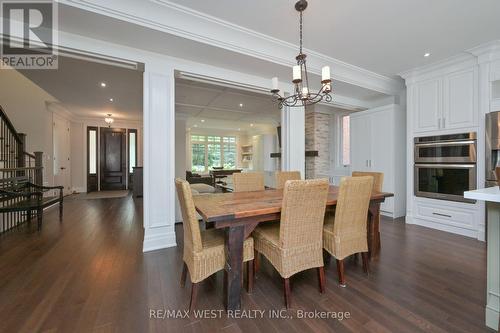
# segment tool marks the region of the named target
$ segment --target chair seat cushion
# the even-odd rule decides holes
[[[191,189],[196,191],[199,193],[197,194],[211,193],[215,193],[216,191],[214,187],[207,184],[199,183],[197,184],[192,184],[190,185]]]
[[[311,268],[323,266],[322,247],[320,241],[316,244],[308,244],[302,247],[287,249],[283,249],[280,243],[280,222],[263,223],[253,231],[255,250],[265,256],[273,265],[283,278],[287,278],[298,272]]]
[[[226,258],[224,240],[224,233],[222,230],[214,229],[210,229],[201,232],[202,248],[201,252],[196,252],[193,257],[185,252],[184,255],[184,260],[188,266],[190,274],[191,280],[194,283],[200,282],[209,276],[225,268]],[[254,241],[251,236],[244,241],[243,258],[244,262],[249,261],[254,259]]]
[[[368,245],[366,236],[361,236],[354,234],[345,233],[341,237],[334,234],[334,217],[330,217],[325,220],[323,231],[323,248],[338,260],[341,260],[355,253],[368,251]]]
[[[279,246],[279,236],[280,226],[279,222],[269,223],[271,222],[267,223],[263,223],[256,228],[253,233],[254,236],[258,238],[271,243],[276,246]]]

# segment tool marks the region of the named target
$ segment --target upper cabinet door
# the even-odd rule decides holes
[[[440,121],[442,114],[442,79],[434,79],[428,81],[417,83],[414,87],[414,96],[412,102],[412,107],[414,111],[414,132],[424,132],[438,130],[440,129]]]
[[[474,67],[473,68],[447,75],[444,79],[444,101],[443,124],[444,128],[449,129],[473,127],[477,126],[477,86],[477,72]]]

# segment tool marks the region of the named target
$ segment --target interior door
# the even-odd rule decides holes
[[[373,113],[370,118],[371,132],[371,157],[372,155],[370,166],[371,171],[384,173],[383,190],[391,192],[394,187],[393,180],[394,182],[394,163],[393,159],[401,157],[394,156],[393,145],[394,140],[393,129],[395,125],[392,110],[387,110]],[[394,212],[394,198],[387,198],[385,202],[381,204],[381,210],[390,213]]]
[[[101,138],[100,148],[101,146],[100,163],[100,190],[125,190],[127,185],[126,183],[127,179],[128,171],[126,160],[126,129],[106,128],[100,128]]]
[[[54,113],[53,116],[53,150],[54,154],[53,159],[53,165],[54,185],[60,186],[64,186],[64,195],[67,195],[71,193],[70,154],[70,125],[69,121]]]

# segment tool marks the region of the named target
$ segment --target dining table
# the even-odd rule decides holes
[[[241,299],[243,260],[243,242],[259,224],[279,220],[282,206],[283,190],[279,189],[268,189],[261,191],[222,193],[194,196],[195,208],[205,222],[215,228],[224,230],[226,261],[224,272],[224,303],[226,310],[241,310]],[[394,196],[392,193],[372,191],[367,219],[367,232],[369,256],[372,260],[377,258],[380,252],[380,233],[379,229],[380,211],[380,204],[384,202],[386,198]],[[339,192],[339,187],[330,185],[326,206],[334,208],[337,203]]]

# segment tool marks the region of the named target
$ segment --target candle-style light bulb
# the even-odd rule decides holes
[[[307,98],[309,93],[308,88],[309,87],[303,87],[302,90],[302,98]]]
[[[295,66],[293,66],[293,82],[296,83],[301,81],[301,66],[297,65]]]
[[[272,80],[272,90],[275,91],[279,91],[279,84],[278,77],[273,77]]]
[[[322,82],[331,80],[330,69],[330,67],[328,66],[324,66],[322,69]]]

